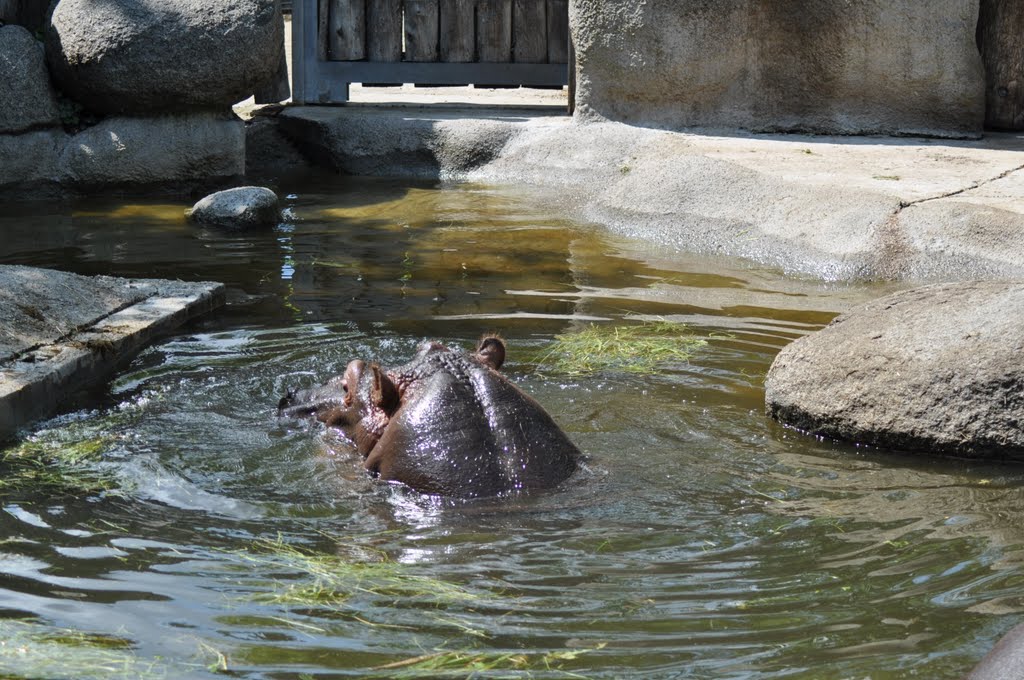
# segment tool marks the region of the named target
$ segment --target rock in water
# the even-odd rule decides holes
[[[248,186],[235,188],[214,193],[202,199],[187,213],[189,218],[198,223],[214,226],[233,228],[247,228],[273,226],[277,224],[281,216],[279,200],[276,194],[268,188]]]
[[[143,114],[225,109],[248,96],[276,75],[283,48],[283,22],[276,0],[61,0],[54,9],[46,40],[47,59],[58,88],[93,112],[109,114]]]
[[[799,429],[829,437],[887,448],[944,455],[1024,461],[1024,283],[970,282],[924,286],[884,297],[843,314],[822,330],[793,342],[779,353],[766,378],[766,410],[770,416]]]
[[[20,133],[34,128],[58,126],[60,122],[55,93],[50,83],[44,60],[42,47],[24,27],[12,25],[0,27],[0,133]]]

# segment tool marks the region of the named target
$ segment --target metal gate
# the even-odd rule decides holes
[[[349,83],[502,86],[562,86],[569,83],[570,47],[568,24],[568,0],[294,0],[292,13],[293,59],[293,101],[299,103],[337,104],[348,100]]]

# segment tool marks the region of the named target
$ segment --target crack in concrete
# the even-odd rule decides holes
[[[902,200],[894,214],[897,214],[905,208],[920,204],[925,202],[943,199],[953,197],[1005,178],[1014,173],[1019,171],[1024,170],[1024,165],[1020,165],[1009,169],[994,177],[975,182],[969,186],[942,194],[906,202]]]

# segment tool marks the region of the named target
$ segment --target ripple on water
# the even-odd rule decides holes
[[[33,617],[33,633],[79,630],[116,636],[124,669],[196,678],[225,666],[240,677],[351,676],[463,677],[476,668],[522,677],[891,678],[958,678],[996,636],[1021,619],[1023,475],[1013,468],[955,461],[927,461],[817,440],[764,420],[762,378],[778,349],[885,287],[820,283],[721,258],[653,252],[642,245],[608,238],[586,225],[551,220],[540,207],[548,197],[478,186],[440,187],[366,181],[341,189],[313,178],[290,195],[288,224],[268,233],[196,232],[166,206],[87,206],[73,214],[0,216],[9,244],[0,262],[29,262],[88,273],[226,280],[234,302],[220,315],[144,351],[82,409],[36,428],[30,435],[41,451],[80,448],[91,453],[78,463],[113,475],[117,489],[77,491],[66,485],[47,492],[3,485],[1,595],[7,617]],[[322,382],[355,357],[391,364],[404,362],[424,336],[463,346],[496,329],[509,340],[508,375],[545,406],[587,455],[586,468],[556,492],[467,501],[430,498],[367,479],[347,442],[313,423],[277,419],[275,402],[288,388]],[[709,344],[688,362],[666,365],[655,375],[561,375],[538,360],[555,336],[587,326],[657,319],[684,322]],[[93,642],[56,647],[49,640],[45,654],[80,658]],[[38,666],[22,675],[59,678]]]

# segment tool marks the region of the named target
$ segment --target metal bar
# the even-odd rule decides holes
[[[568,85],[568,69],[566,64],[488,63],[427,63],[405,62],[398,63],[342,62],[331,61],[319,64],[319,74],[321,78],[335,82],[361,83],[394,82],[411,83],[450,84],[483,83],[501,85],[549,86]]]

